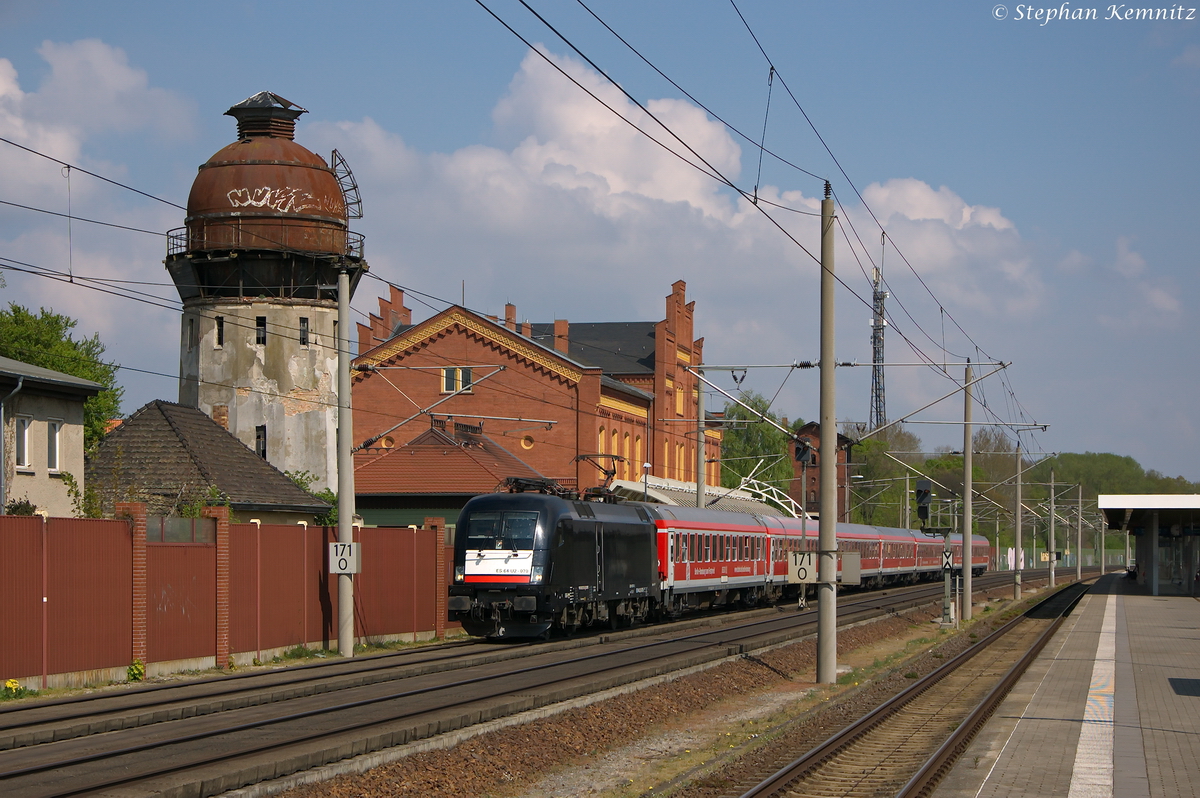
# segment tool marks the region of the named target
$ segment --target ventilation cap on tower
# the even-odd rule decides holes
[[[266,136],[294,140],[295,120],[307,110],[272,92],[262,91],[232,106],[225,114],[236,118],[239,140],[257,136]]]

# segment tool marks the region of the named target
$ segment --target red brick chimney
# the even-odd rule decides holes
[[[569,350],[569,342],[568,338],[569,332],[569,322],[566,320],[554,320],[554,349],[566,355]]]
[[[505,325],[509,330],[516,331],[517,329],[516,316],[516,306],[511,303],[505,303]]]

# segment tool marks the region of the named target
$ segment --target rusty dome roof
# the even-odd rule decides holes
[[[189,194],[186,221],[193,249],[208,250],[241,249],[270,249],[339,253],[345,252],[347,221],[345,199],[336,175],[323,159],[293,140],[296,118],[306,110],[275,94],[263,91],[231,107],[226,113],[237,118],[239,140],[221,149],[201,166]]]

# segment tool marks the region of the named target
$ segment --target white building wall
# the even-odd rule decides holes
[[[185,309],[181,326],[180,404],[193,405],[220,422],[224,414],[229,431],[254,450],[257,427],[266,425],[267,460],[282,471],[307,471],[315,476],[314,489],[336,486],[337,357],[335,333],[336,303],[263,299],[255,301],[219,301],[189,304]],[[266,318],[266,343],[257,343],[257,317]],[[308,319],[308,344],[301,344],[301,319]],[[222,319],[223,341],[218,343],[218,318]]]
[[[81,495],[84,488],[84,460],[83,401],[43,396],[23,391],[7,401],[4,408],[5,462],[5,485],[6,501],[27,498],[38,508],[56,517],[71,517],[75,515],[74,503],[69,494],[65,474],[71,475],[78,485]],[[28,418],[30,422],[27,440],[29,465],[22,467],[16,465],[16,433],[18,417]],[[49,425],[53,422],[60,422],[58,441],[58,468],[49,468]]]

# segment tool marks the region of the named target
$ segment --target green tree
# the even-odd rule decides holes
[[[108,420],[120,417],[120,406],[123,390],[116,382],[117,366],[102,359],[106,348],[95,333],[91,337],[75,338],[71,332],[77,325],[77,320],[42,307],[37,315],[15,303],[10,303],[7,310],[0,310],[0,355],[32,365],[50,369],[104,385],[104,390],[84,402],[85,451],[90,454],[104,437]]]
[[[863,477],[852,481],[851,519],[856,522],[897,528],[903,526],[903,508],[906,498],[904,490],[904,473],[913,474],[895,459],[919,466],[920,458],[910,453],[921,449],[921,440],[901,425],[896,425],[851,447],[852,474]],[[856,440],[868,433],[864,424],[844,424],[843,434]]]
[[[734,425],[726,425],[722,443],[722,487],[736,488],[745,477],[753,473],[755,479],[787,491],[794,474],[790,449],[791,436],[761,420],[762,415],[778,423],[778,417],[769,410],[770,402],[757,392],[742,392],[738,398],[758,413],[752,412],[732,402],[726,404],[723,418],[745,422]]]
[[[312,487],[316,480],[316,475],[306,470],[288,471],[284,474],[291,479],[296,485],[313,497],[324,501],[330,505],[330,510],[323,514],[315,517],[314,521],[317,525],[332,527],[338,525],[338,496],[333,490],[327,487],[319,491],[313,491]]]

